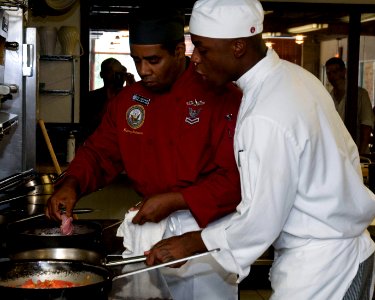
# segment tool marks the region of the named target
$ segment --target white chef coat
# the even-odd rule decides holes
[[[235,138],[235,153],[241,177],[242,199],[235,213],[203,230],[202,236],[207,248],[221,248],[220,253],[213,255],[225,269],[240,275],[240,280],[247,276],[251,265],[272,243],[275,248],[275,260],[271,269],[270,279],[274,293],[271,299],[342,299],[358,269],[358,265],[374,252],[375,246],[366,229],[375,216],[375,195],[363,185],[359,157],[357,148],[335,108],[331,97],[319,80],[301,67],[280,59],[273,50],[268,50],[267,55],[236,82],[244,93],[238,117]]]

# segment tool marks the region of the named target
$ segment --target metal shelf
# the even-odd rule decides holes
[[[66,96],[73,95],[73,91],[69,90],[40,90],[40,93],[43,94],[52,94]]]
[[[51,55],[53,56],[47,55],[41,55],[40,58],[40,60],[47,61],[70,61],[74,60],[75,57],[71,55]]]
[[[75,101],[75,68],[76,57],[72,55],[41,55],[40,57],[40,61],[51,62],[67,62],[71,63],[71,88],[67,90],[59,89],[40,89],[39,92],[41,94],[47,95],[47,94],[51,95],[62,96],[70,96],[71,98],[71,123],[74,123],[74,119],[75,111],[74,113]]]

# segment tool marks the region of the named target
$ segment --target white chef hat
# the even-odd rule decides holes
[[[264,12],[262,6],[258,0],[199,0],[195,2],[190,20],[190,33],[201,36],[212,38],[232,38],[247,37],[261,33],[263,29]]]

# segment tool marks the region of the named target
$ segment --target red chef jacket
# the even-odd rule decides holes
[[[81,193],[92,192],[107,184],[117,176],[121,171],[125,171],[131,180],[136,191],[146,198],[157,194],[176,191],[181,192],[199,226],[204,227],[210,222],[234,210],[240,200],[240,182],[233,151],[233,139],[237,113],[242,95],[239,89],[231,84],[222,90],[215,92],[208,88],[191,65],[167,92],[157,94],[148,90],[138,83],[126,87],[110,101],[100,126],[78,151],[67,171],[67,175],[71,175],[79,179]]]

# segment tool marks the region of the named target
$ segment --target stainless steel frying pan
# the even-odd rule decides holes
[[[49,260],[27,261],[6,261],[0,262],[0,294],[7,299],[30,299],[34,300],[47,299],[107,299],[107,297],[112,285],[112,281],[125,277],[155,269],[160,268],[196,258],[215,252],[219,251],[219,248],[214,250],[161,264],[154,266],[143,268],[116,276],[106,267],[101,265],[95,265],[77,261]],[[33,289],[21,287],[29,278],[34,281],[41,280],[60,280],[72,282],[78,286],[66,288],[53,288]]]

